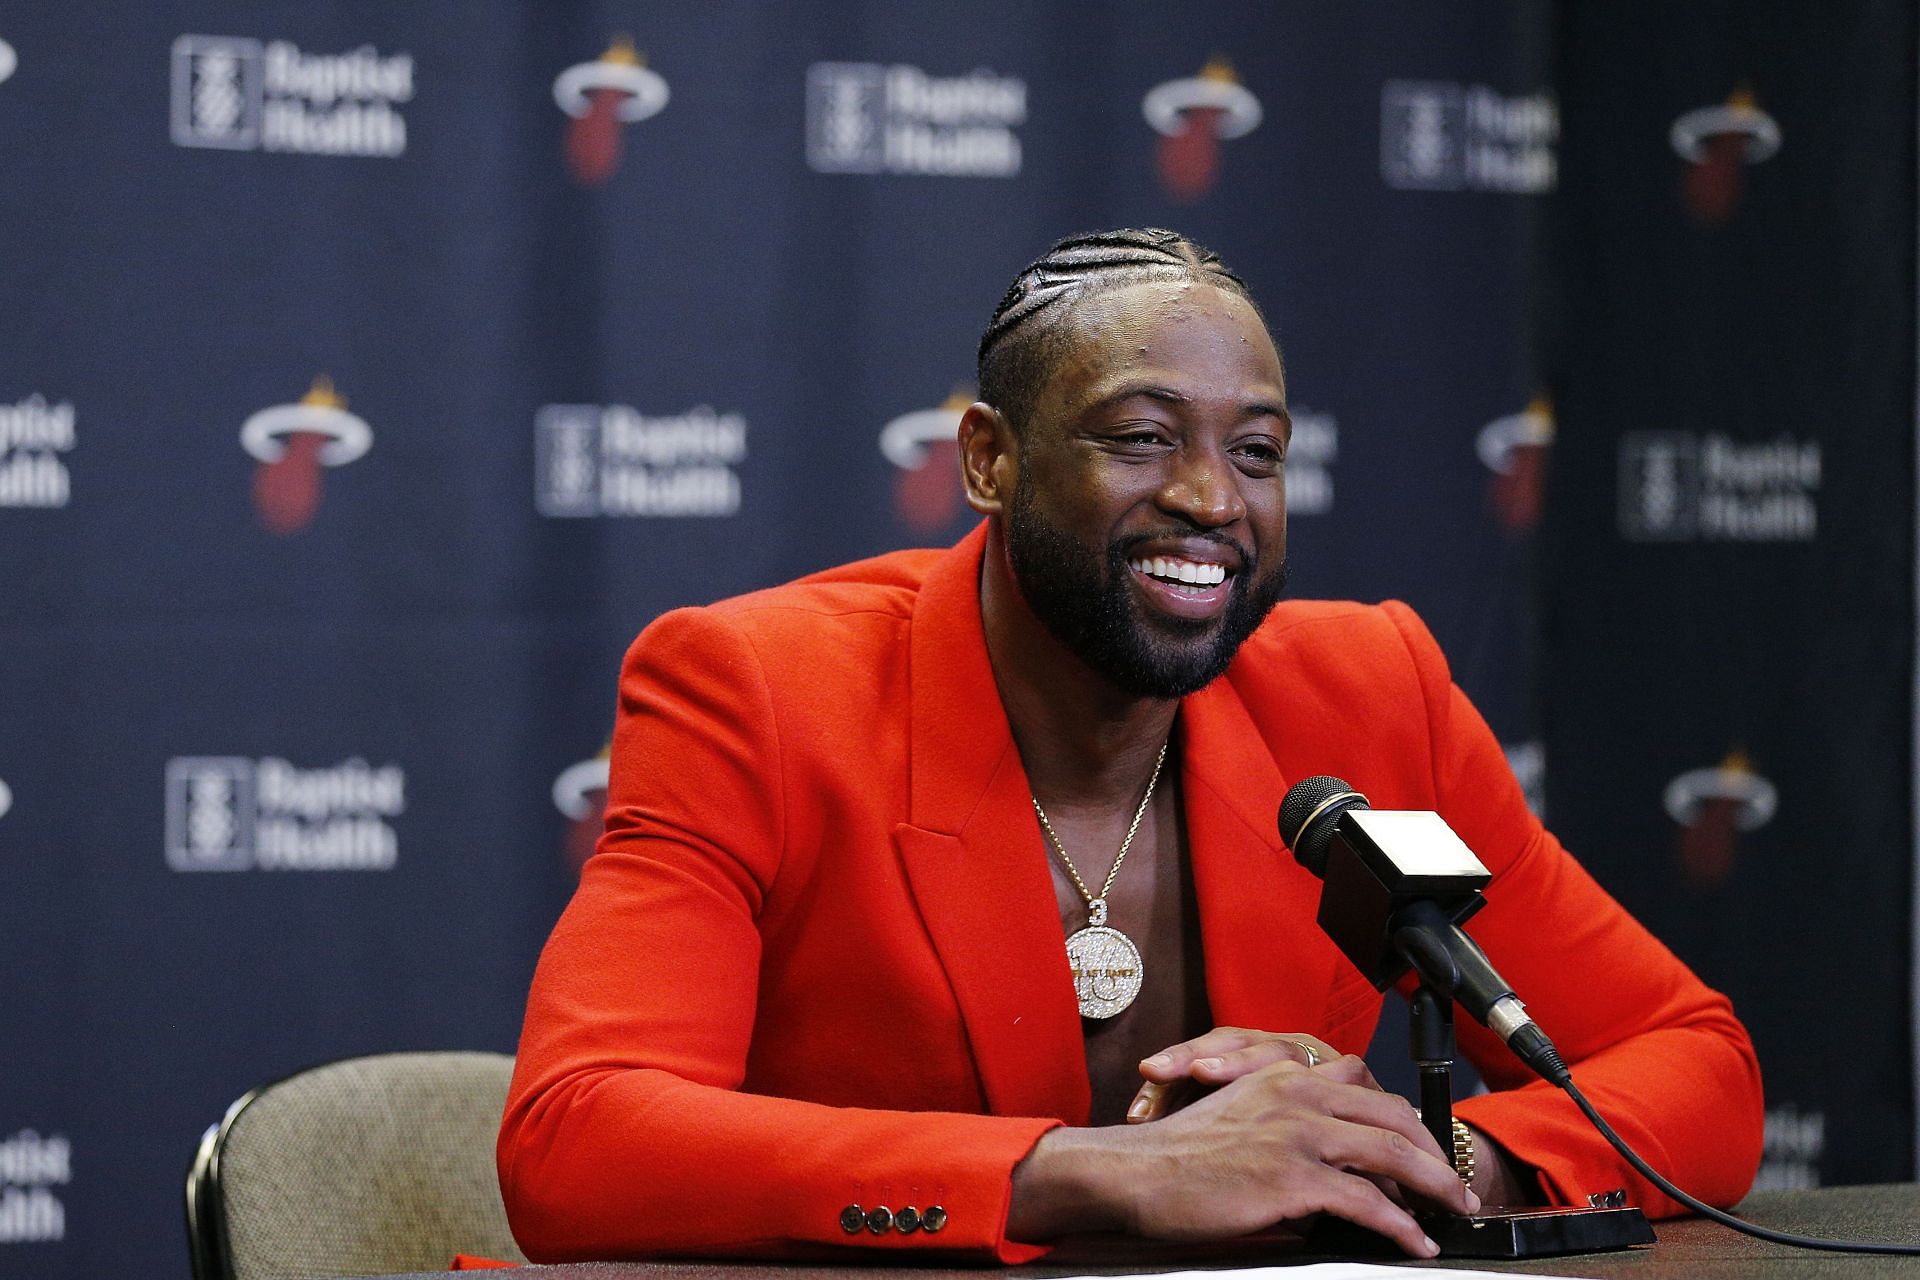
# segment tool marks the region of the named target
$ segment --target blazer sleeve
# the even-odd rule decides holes
[[[1056,1120],[851,1109],[741,1092],[756,1010],[761,943],[756,916],[780,868],[783,842],[781,757],[774,703],[748,637],[713,610],[688,610],[662,617],[635,642],[623,667],[605,834],[537,965],[497,1150],[503,1199],[516,1237],[531,1260],[545,1262],[658,1255],[809,1256],[831,1249],[900,1250],[1019,1262],[1045,1252],[1005,1238],[1012,1169]],[[916,1185],[948,1212],[941,1232],[845,1231],[842,1211]]]
[[[1707,987],[1600,886],[1532,815],[1489,727],[1452,681],[1438,647],[1413,612],[1395,602],[1387,607],[1418,669],[1427,706],[1436,806],[1494,873],[1486,906],[1467,926],[1561,1051],[1583,1093],[1632,1148],[1676,1185],[1711,1203],[1730,1206],[1750,1188],[1761,1155],[1764,1108],[1758,1064],[1749,1038],[1725,996]],[[1535,1170],[1552,1203],[1584,1205],[1591,1194],[1621,1187],[1653,1217],[1687,1212],[1626,1165],[1563,1092],[1532,1075],[1491,1032],[1462,1019],[1458,1039],[1494,1092],[1461,1102],[1457,1114]]]

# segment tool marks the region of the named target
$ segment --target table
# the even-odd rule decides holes
[[[532,1267],[501,1274],[540,1280],[844,1280],[954,1280],[959,1277],[1019,1280],[1094,1274],[1121,1276],[1143,1272],[1279,1265],[1330,1260],[1297,1244],[1273,1241],[1194,1247],[1107,1238],[1069,1242],[1039,1266],[951,1269],[889,1267],[856,1260],[840,1265],[691,1262],[604,1262]],[[1920,1277],[1920,1258],[1818,1252],[1761,1242],[1700,1218],[1654,1223],[1658,1244],[1646,1249],[1521,1261],[1397,1259],[1412,1268],[1436,1267],[1599,1278],[1634,1277],[1646,1280],[1772,1280],[1789,1277]],[[1762,1225],[1804,1234],[1920,1245],[1920,1183],[1755,1193],[1737,1211]],[[419,1273],[419,1280],[445,1280],[445,1273]]]

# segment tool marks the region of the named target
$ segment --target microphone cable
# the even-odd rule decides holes
[[[1549,1045],[1546,1052],[1551,1055],[1551,1068],[1540,1073],[1568,1094],[1597,1130],[1639,1173],[1665,1194],[1702,1216],[1744,1234],[1770,1242],[1814,1250],[1900,1255],[1920,1255],[1920,1244],[1907,1244],[1845,1241],[1800,1235],[1756,1224],[1714,1207],[1681,1190],[1654,1169],[1620,1137],[1578,1088],[1558,1052]]]

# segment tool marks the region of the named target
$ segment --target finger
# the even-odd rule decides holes
[[[1174,1045],[1143,1060],[1140,1064],[1141,1074],[1149,1079],[1164,1082],[1187,1077],[1194,1061],[1201,1058],[1214,1057],[1243,1048],[1271,1037],[1269,1033],[1234,1027],[1213,1028],[1200,1036]]]
[[[1321,1198],[1321,1209],[1391,1239],[1409,1256],[1432,1257],[1438,1254],[1438,1248],[1408,1211],[1395,1204],[1377,1187],[1365,1178],[1348,1175],[1335,1175]]]
[[[1398,1133],[1435,1158],[1451,1165],[1450,1152],[1439,1144],[1421,1121],[1412,1104],[1399,1095],[1339,1081],[1338,1086],[1326,1094],[1324,1104],[1328,1113],[1340,1119]],[[1330,1072],[1316,1072],[1316,1080],[1335,1085]]]
[[[1238,1049],[1194,1059],[1190,1069],[1193,1078],[1207,1084],[1220,1085],[1280,1062],[1291,1062],[1305,1067],[1336,1060],[1338,1055],[1311,1038],[1302,1036],[1273,1038]]]
[[[1160,1082],[1156,1081],[1146,1081],[1130,1103],[1126,1116],[1129,1124],[1143,1123],[1160,1118],[1176,1109],[1179,1097],[1187,1091],[1185,1081]]]
[[[1360,1174],[1374,1185],[1394,1204],[1403,1208],[1409,1207],[1407,1197],[1398,1184],[1391,1179],[1379,1174]]]
[[[1412,1194],[1436,1206],[1461,1215],[1477,1212],[1479,1203],[1448,1163],[1420,1148],[1405,1135],[1393,1131],[1335,1120],[1336,1127],[1326,1137],[1322,1158],[1325,1162],[1351,1171],[1388,1176]]]
[[[1320,1060],[1314,1070],[1344,1083],[1355,1084],[1373,1091],[1384,1091],[1364,1059],[1356,1055],[1342,1055],[1330,1049],[1319,1052]]]

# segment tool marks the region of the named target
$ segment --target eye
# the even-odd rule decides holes
[[[1151,423],[1135,423],[1116,428],[1107,434],[1106,441],[1109,447],[1124,453],[1140,453],[1152,451],[1167,445],[1167,433],[1163,428]]]
[[[1239,441],[1232,446],[1232,452],[1241,470],[1250,476],[1263,477],[1274,475],[1283,467],[1285,459],[1285,448],[1278,441],[1269,437],[1261,436]]]

